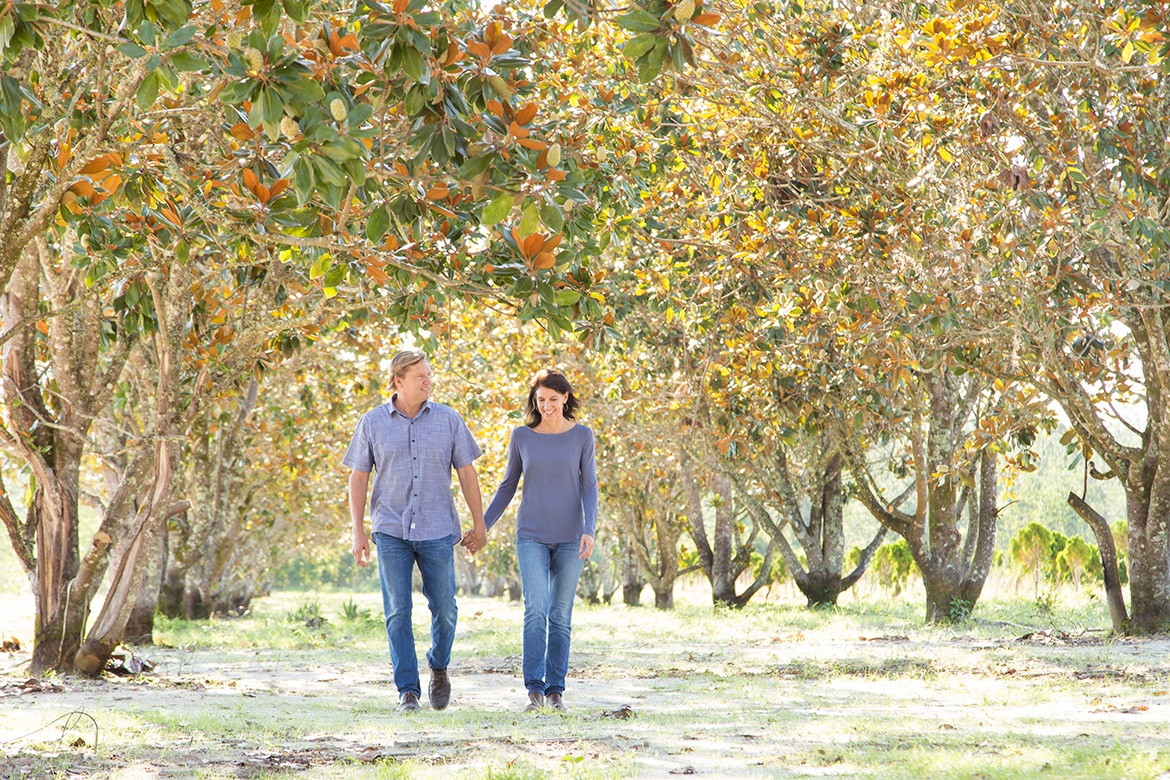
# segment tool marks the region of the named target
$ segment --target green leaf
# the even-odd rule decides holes
[[[385,207],[379,206],[372,211],[367,221],[366,228],[366,234],[368,239],[376,244],[381,242],[389,227],[390,220],[388,211]]]
[[[554,233],[559,233],[562,231],[564,219],[560,208],[554,203],[544,202],[540,208],[540,221]]]
[[[328,158],[323,156],[315,156],[313,159],[313,165],[316,170],[317,177],[319,180],[331,185],[339,187],[346,183],[345,175],[341,168]]]
[[[638,33],[657,31],[661,26],[661,19],[642,9],[635,9],[616,17],[615,21],[623,28]]]
[[[147,53],[146,49],[131,41],[118,45],[117,50],[126,56],[135,59],[145,56]]]
[[[419,85],[415,85],[407,93],[404,100],[404,108],[408,116],[413,116],[423,111],[426,103],[423,90]]]
[[[174,53],[168,59],[172,66],[177,70],[183,72],[197,72],[204,69],[208,66],[206,61],[190,52],[183,52]]]
[[[185,45],[192,41],[197,31],[196,26],[192,24],[188,24],[170,34],[161,45],[160,48],[164,50]]]
[[[540,225],[540,217],[535,203],[529,203],[527,207],[523,210],[518,227],[519,237],[524,238],[537,232]]]
[[[557,290],[554,296],[554,303],[558,306],[571,306],[581,299],[581,293],[576,290],[565,288]]]
[[[278,125],[283,117],[283,104],[275,88],[265,88],[262,94],[262,100],[264,104],[263,113],[263,120],[268,123]]]
[[[139,28],[138,35],[139,39],[148,46],[154,45],[156,36],[156,27],[149,21],[144,21]]]
[[[472,157],[466,160],[459,170],[459,177],[466,179],[474,178],[489,168],[494,157],[493,153],[488,153],[476,157]]]
[[[315,280],[323,276],[328,269],[332,266],[332,256],[328,254],[324,254],[315,260],[310,269],[309,274],[311,280]]]
[[[403,58],[403,70],[410,79],[417,82],[421,79],[423,71],[423,64],[419,53],[414,47],[406,47]]]
[[[636,59],[653,49],[660,37],[652,33],[645,33],[635,37],[628,41],[623,50],[624,55],[632,59]]]
[[[292,19],[298,23],[303,23],[307,20],[308,16],[306,4],[300,0],[282,0],[282,4],[287,15]]]
[[[314,103],[320,101],[325,97],[325,93],[321,86],[310,78],[304,77],[289,84],[284,88],[294,102],[309,103]]]
[[[159,76],[158,71],[152,71],[141,83],[137,92],[136,101],[139,108],[145,110],[156,102],[159,94]]]
[[[1085,184],[1088,180],[1082,171],[1074,167],[1067,168],[1067,176],[1074,182],[1080,184]]]
[[[511,212],[514,201],[514,197],[512,193],[508,192],[501,192],[484,209],[481,218],[481,224],[486,227],[493,226],[504,220]]]
[[[312,167],[305,159],[301,158],[293,163],[294,181],[294,189],[297,195],[299,206],[307,203],[313,194],[315,186],[315,179]]]

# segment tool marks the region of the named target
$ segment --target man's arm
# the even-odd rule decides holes
[[[368,538],[365,531],[364,518],[370,474],[362,471],[352,470],[349,479],[349,501],[353,531],[353,555],[357,564],[362,567],[369,567],[370,546]]]
[[[461,543],[470,553],[474,554],[486,545],[487,537],[487,531],[483,515],[482,498],[477,471],[472,463],[456,470],[463,496],[472,516],[473,526],[463,537]]]

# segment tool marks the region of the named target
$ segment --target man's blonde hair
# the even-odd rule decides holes
[[[416,349],[408,349],[399,352],[392,357],[390,364],[390,375],[392,387],[396,387],[395,380],[399,378],[403,378],[411,367],[419,363],[427,360],[427,356],[423,351]]]

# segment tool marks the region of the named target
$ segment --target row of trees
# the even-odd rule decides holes
[[[1069,8],[1029,2],[905,4],[649,2],[621,6],[383,2],[190,3],[117,1],[0,8],[0,161],[0,262],[4,423],[0,440],[27,472],[32,495],[22,514],[0,494],[0,516],[38,597],[33,669],[100,670],[146,592],[168,611],[193,615],[246,600],[284,553],[340,516],[338,488],[320,475],[361,409],[378,398],[379,360],[407,333],[434,349],[469,390],[451,400],[503,430],[516,415],[515,378],[554,358],[572,369],[593,398],[607,502],[622,531],[623,552],[667,607],[685,532],[720,604],[743,604],[763,581],[737,589],[755,544],[784,561],[811,603],[831,603],[866,567],[844,568],[843,502],[853,496],[876,518],[870,553],[889,531],[904,538],[926,586],[928,620],[976,603],[993,560],[1001,477],[1032,468],[1031,443],[1062,408],[1087,475],[1118,479],[1126,489],[1130,604],[1123,600],[1109,525],[1080,495],[1068,500],[1095,532],[1116,630],[1161,631],[1170,617],[1170,486],[1164,381],[1170,374],[1164,251],[1170,236],[1166,8],[1139,2]],[[89,491],[102,519],[93,540],[78,538],[78,506]],[[91,620],[91,601],[104,578],[109,594]]]

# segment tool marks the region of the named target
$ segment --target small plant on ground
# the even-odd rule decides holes
[[[954,623],[965,623],[971,618],[974,606],[973,602],[960,598],[954,598],[950,604],[948,614],[949,620]]]
[[[352,622],[369,620],[371,617],[371,613],[369,609],[359,607],[352,597],[346,602],[342,604],[342,614],[345,619]]]
[[[294,623],[301,623],[310,628],[316,628],[325,625],[328,621],[321,611],[320,603],[316,601],[303,603],[294,610],[285,614],[288,621]]]
[[[1034,603],[1039,614],[1044,615],[1051,615],[1056,609],[1060,602],[1060,594],[1054,589],[1049,589],[1036,596]]]

